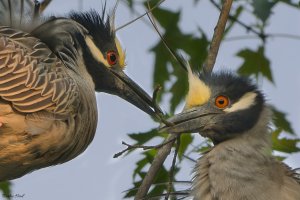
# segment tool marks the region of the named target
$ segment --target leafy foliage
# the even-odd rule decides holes
[[[278,110],[274,107],[272,107],[273,117],[273,121],[276,127],[279,128],[284,131],[291,134],[295,134],[295,133],[290,123],[286,118],[286,113],[282,112]]]
[[[279,137],[282,132],[283,131],[279,129],[277,130],[276,130],[272,133],[273,149],[281,152],[288,153],[292,153],[299,152],[300,150],[300,148],[297,147],[297,144],[300,140],[300,139],[293,139],[281,138]]]
[[[189,62],[193,66],[202,66],[203,63],[207,55],[207,50],[209,42],[203,32],[200,37],[198,36],[183,33],[178,26],[181,13],[179,12],[174,12],[163,9],[158,8],[153,11],[154,18],[159,19],[159,24],[164,28],[165,32],[163,36],[172,49],[186,53],[190,58]],[[176,81],[172,85],[170,91],[163,90],[162,93],[171,93],[172,95],[170,103],[170,112],[173,113],[176,107],[181,103],[187,92],[187,76],[182,76],[183,70],[179,66],[179,65],[170,55],[168,51],[162,41],[160,41],[152,47],[150,51],[154,53],[155,57],[154,73],[153,80],[153,85],[159,84],[165,88],[167,82],[171,82],[170,81],[172,77],[176,77]],[[172,66],[172,71],[168,70],[168,66]]]
[[[299,8],[298,4],[291,0],[272,0],[268,1],[256,0],[243,1],[234,0],[231,15],[224,34],[225,39],[230,35],[232,28],[238,26],[244,28],[246,34],[250,34],[256,36],[261,43],[255,48],[245,47],[236,52],[236,56],[242,59],[242,64],[237,67],[237,72],[244,76],[251,76],[256,79],[259,78],[267,79],[274,84],[274,80],[272,72],[272,63],[265,53],[267,45],[268,34],[266,34],[266,29],[271,18],[274,6],[280,3]],[[206,58],[210,41],[203,30],[203,27],[199,27],[199,32],[191,33],[185,33],[179,24],[182,16],[181,10],[174,11],[164,8],[158,8],[153,11],[153,15],[162,29],[161,33],[172,50],[183,54],[195,70],[200,70]],[[153,81],[153,86],[160,84],[164,88],[157,100],[162,101],[162,96],[171,96],[169,104],[170,106],[169,113],[174,113],[175,109],[182,103],[188,88],[187,77],[176,61],[171,56],[161,40],[160,40],[149,50],[154,54],[155,58]],[[291,125],[287,119],[285,113],[272,106],[274,117],[273,121],[276,130],[272,133],[273,149],[280,152],[289,153],[299,152],[300,150],[297,146],[299,142]],[[192,153],[198,152],[203,152],[210,148],[211,144],[208,140],[198,144],[194,144],[195,140],[193,136],[188,134],[181,135],[181,145],[178,152],[179,163],[176,165],[177,171],[181,171],[181,163],[186,161]],[[151,150],[142,153],[142,158],[136,163],[136,167],[133,174],[134,188],[138,187],[148,168],[155,154],[156,150]],[[154,129],[148,132],[135,134],[130,134],[129,137],[134,140],[136,144],[144,144],[156,139],[166,137],[156,132]],[[154,184],[150,195],[158,195],[166,191],[165,184],[160,185]],[[168,171],[165,165],[159,175],[156,183],[168,182],[167,176]],[[240,20],[245,11],[250,14],[256,23],[247,23]],[[295,139],[289,139],[282,136],[281,132],[285,132],[294,135]],[[211,0],[212,5],[220,9],[222,1],[218,1]],[[131,9],[141,1],[135,0],[128,0]],[[130,197],[136,193],[131,190],[125,196]],[[159,0],[153,0],[149,2],[153,7]],[[201,1],[194,0],[195,5]],[[146,1],[144,0],[144,4],[147,9]],[[278,159],[283,159],[286,157],[278,157]],[[252,9],[252,13],[248,12]]]
[[[265,47],[261,46],[255,51],[248,49],[241,50],[241,51],[237,53],[237,56],[241,57],[244,61],[244,62],[240,67],[238,70],[238,74],[249,76],[254,75],[257,79],[259,74],[260,76],[260,74],[266,78],[273,83],[273,79],[270,67],[270,62],[265,56],[264,52],[264,48]]]
[[[3,181],[5,182],[0,182],[0,189],[2,192],[4,198],[8,200],[12,199],[11,198],[12,191],[11,190],[11,186],[12,184],[8,181]]]
[[[261,42],[256,48],[244,47],[234,54],[242,60],[242,65],[236,66],[239,74],[256,78],[261,77],[274,83],[274,79],[272,73],[272,63],[265,53],[268,43],[266,42],[268,35],[266,30],[272,16],[273,8],[279,4],[284,4],[299,9],[299,3],[292,0],[252,0],[244,1],[234,0],[230,19],[227,25],[224,35],[225,40],[231,34],[231,30],[235,27],[240,27],[245,29],[246,34],[254,35]],[[180,9],[176,11],[164,8],[157,8],[152,12],[162,30],[163,36],[169,45],[175,52],[183,54],[193,68],[199,71],[206,58],[211,36],[207,36],[205,32],[205,27],[199,27],[197,32],[191,33],[186,33],[180,25],[182,14]],[[164,87],[158,98],[159,103],[166,96],[170,96],[169,109],[169,113],[173,114],[178,106],[182,103],[187,92],[188,84],[186,75],[177,62],[170,55],[163,42],[159,41],[151,47],[150,51],[154,56],[153,88],[158,84]],[[296,136],[294,131],[284,112],[280,111],[278,108],[272,107],[274,118],[275,131],[272,132],[273,149],[277,151],[289,154],[289,153],[300,152],[300,148],[296,146],[300,141]],[[204,152],[211,147],[210,141],[205,141],[199,144],[192,135],[184,134],[181,137],[181,143],[178,152],[179,163],[176,165],[174,182],[176,179],[176,175],[181,169],[181,163],[186,161],[187,157],[194,153]],[[140,160],[135,164],[135,168],[132,174],[133,182],[133,186],[125,193],[125,198],[133,197],[146,173],[157,151],[156,148],[142,152]],[[155,129],[140,133],[133,133],[128,135],[136,145],[146,145],[153,141],[160,141],[166,138],[166,134],[160,133]],[[148,196],[156,196],[166,192],[169,179],[169,166],[164,165],[159,172]],[[7,198],[11,193],[11,182],[1,182],[0,189]],[[143,3],[147,9],[147,0],[127,0],[129,9],[134,10],[136,5]],[[240,21],[245,12],[250,15],[255,23],[245,22]],[[219,8],[222,2],[221,0],[218,1],[210,0],[214,6]],[[291,134],[294,138],[290,139],[283,136],[282,132]],[[151,0],[150,3],[153,7],[159,0]],[[202,1],[197,0],[193,0],[194,5]],[[283,159],[286,157],[277,157]]]
[[[264,23],[265,23],[268,18],[269,18],[272,13],[271,11],[273,7],[276,3],[276,2],[265,1],[259,0],[254,0],[251,2],[254,9],[253,11],[254,15]]]

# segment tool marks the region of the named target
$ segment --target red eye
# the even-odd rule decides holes
[[[228,106],[229,104],[229,98],[225,96],[221,95],[219,96],[217,96],[215,100],[215,104],[218,108],[222,109]]]
[[[112,65],[111,66],[116,64],[117,62],[117,56],[116,52],[112,51],[107,52],[107,55],[106,55],[108,63],[110,64],[108,65]]]

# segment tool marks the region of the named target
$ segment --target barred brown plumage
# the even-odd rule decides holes
[[[73,13],[68,17],[54,17],[34,19],[29,5],[21,6],[18,2],[25,3],[29,1],[0,0],[0,16],[4,16],[0,23],[0,181],[17,178],[37,169],[66,162],[74,158],[84,151],[93,139],[97,124],[97,110],[95,92],[105,92],[119,96],[152,116],[156,116],[151,97],[145,92],[123,72],[125,61],[125,54],[116,38],[114,29],[103,8],[102,15],[95,11],[83,13]],[[22,13],[28,13],[33,23],[22,20]],[[107,61],[107,53],[112,54],[116,59],[113,63]],[[9,6],[12,2],[17,3],[13,7]]]

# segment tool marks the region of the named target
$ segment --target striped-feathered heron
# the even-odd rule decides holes
[[[105,10],[100,14],[95,11],[83,13],[72,13],[67,17],[52,17],[44,19],[35,19],[31,17],[33,13],[24,0],[1,0],[0,5],[0,141],[0,181],[12,179],[20,177],[31,171],[41,168],[66,162],[74,158],[84,151],[93,139],[97,124],[97,112],[95,92],[104,92],[116,95],[131,103],[150,115],[154,115],[151,98],[139,86],[126,76],[123,70],[125,66],[125,53],[116,37],[112,18],[106,17]]]
[[[195,169],[195,176],[193,180],[192,195],[194,200],[300,200],[300,175],[283,163],[279,161],[271,154],[272,150],[270,138],[270,130],[268,126],[271,118],[271,114],[270,110],[266,104],[263,95],[249,79],[240,77],[229,73],[222,73],[202,75],[196,75],[189,70],[189,91],[186,100],[186,105],[184,111],[168,120],[176,125],[169,127],[163,127],[162,129],[174,134],[188,132],[199,132],[202,136],[210,138],[215,145],[199,159]]]

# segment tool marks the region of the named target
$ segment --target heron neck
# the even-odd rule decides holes
[[[261,167],[263,166],[272,165],[273,159],[271,155],[271,151],[270,132],[268,127],[270,116],[270,112],[268,108],[265,108],[261,114],[257,124],[253,128],[237,137],[227,140],[216,145],[208,152],[201,157],[198,162],[195,169],[195,177],[193,181],[193,186],[192,193],[195,200],[202,199],[207,196],[213,197],[214,194],[219,194],[226,191],[233,190],[243,190],[244,185],[240,184],[242,180],[261,181],[263,176],[253,177],[253,174],[261,174]],[[243,197],[238,198],[234,197],[224,196],[224,199],[243,199]]]

